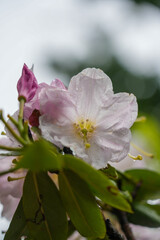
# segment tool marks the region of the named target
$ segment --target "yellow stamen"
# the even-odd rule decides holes
[[[7,134],[3,131],[2,130],[1,135],[5,135]]]
[[[128,156],[134,160],[142,160],[143,159],[141,155],[134,156],[129,153],[128,152]]]
[[[140,116],[142,117],[138,117],[135,122],[145,122],[146,121],[146,117],[144,116]]]
[[[133,143],[131,141],[131,145],[137,150],[145,156],[148,157],[152,158],[155,156],[151,153],[145,152],[145,151]]]
[[[91,145],[88,143],[86,143],[85,146],[86,149],[90,148]]]
[[[17,159],[13,159],[12,162],[13,164],[17,164],[18,162],[18,160]]]
[[[24,176],[25,177],[13,178],[9,176],[7,180],[8,180],[8,182],[14,181],[18,180],[23,179],[26,177]]]
[[[73,125],[75,129],[77,134],[82,138],[86,149],[90,148],[89,138],[91,137],[93,132],[94,132],[95,128],[93,125],[94,123],[88,119],[80,119],[78,122],[73,124]]]

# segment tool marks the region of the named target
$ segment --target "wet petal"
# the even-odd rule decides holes
[[[42,132],[42,136],[50,141],[54,143],[56,143],[55,138],[57,137],[68,136],[72,137],[74,130],[74,123],[77,115],[76,112],[75,106],[70,95],[71,94],[66,91],[62,90],[56,90],[52,88],[48,88],[47,91],[43,91],[41,95],[40,108],[42,115],[39,120],[40,122],[40,128]],[[58,140],[61,141],[60,139]]]
[[[127,155],[129,151],[130,146],[131,134],[130,130],[125,128],[123,128],[116,131],[108,133],[106,132],[102,132],[97,135],[95,140],[97,145],[107,152],[108,151],[111,153],[110,158],[107,159],[107,163],[109,161],[114,162],[118,162],[125,158]]]
[[[106,100],[113,94],[112,88],[112,84],[110,79],[102,70],[93,68],[87,68],[71,79],[68,90],[72,95],[73,96],[75,101],[75,105],[77,106],[77,111],[80,117],[81,116],[82,116],[87,119],[88,118],[92,120],[94,120],[99,110],[103,105]]]
[[[137,117],[138,107],[136,100],[136,98],[133,94],[123,93],[119,93],[114,95],[107,101],[106,101],[104,105],[99,112],[97,116],[97,130],[104,131],[105,129],[112,130],[116,130],[122,128],[130,128],[133,124]]]

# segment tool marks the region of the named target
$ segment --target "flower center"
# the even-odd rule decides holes
[[[75,122],[74,125],[76,131],[80,137],[82,137],[83,140],[85,145],[85,148],[90,148],[90,143],[88,142],[90,137],[91,137],[95,129],[93,122],[88,119],[83,119],[79,120],[76,124]]]

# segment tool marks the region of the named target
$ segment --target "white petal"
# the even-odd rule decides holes
[[[136,98],[133,94],[123,93],[119,93],[114,95],[109,100],[105,102],[104,106],[99,113],[97,117],[97,128],[98,132],[99,130],[103,131],[107,129],[110,130],[117,130],[123,128],[130,128],[133,124],[137,117],[138,107],[136,100]]]
[[[109,159],[111,158],[111,153],[110,149],[105,148],[103,145],[99,145],[93,141],[89,143],[91,144],[91,147],[90,148],[85,150],[87,154],[87,157],[83,159],[97,169],[106,167],[108,160]]]
[[[87,157],[87,155],[85,149],[84,143],[82,139],[73,134],[73,131],[72,134],[71,134],[67,136],[62,136],[64,135],[56,137],[55,138],[56,140],[61,142],[63,145],[64,146],[68,147],[69,148],[73,151],[73,154],[83,159],[86,159]]]
[[[100,133],[96,138],[95,140],[98,146],[99,146],[105,151],[109,151],[111,155],[110,158],[106,159],[108,161],[114,162],[118,162],[126,157],[129,151],[130,145],[131,135],[130,130],[129,130],[125,128],[109,133],[105,132],[101,132],[101,136]]]
[[[87,68],[77,75],[72,78],[70,83],[69,86],[68,91],[71,93],[75,100],[75,104],[77,107],[77,111],[80,117],[82,116],[87,119],[94,120],[99,110],[103,105],[106,100],[113,94],[112,88],[112,84],[110,79],[102,70],[93,68]]]

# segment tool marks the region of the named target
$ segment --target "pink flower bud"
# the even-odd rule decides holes
[[[34,96],[38,87],[38,84],[36,79],[32,71],[28,68],[26,64],[24,64],[22,71],[22,75],[19,80],[17,84],[18,95],[19,93],[18,99],[23,98],[27,101],[25,102],[29,102]]]

